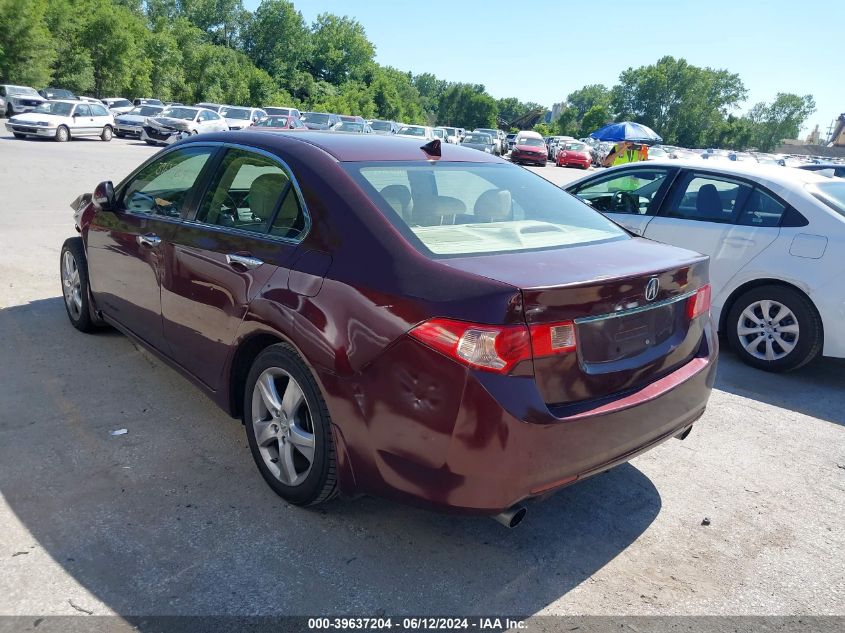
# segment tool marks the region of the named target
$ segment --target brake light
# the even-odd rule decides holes
[[[706,284],[697,290],[694,295],[690,296],[687,302],[687,317],[691,320],[696,318],[710,311],[711,303],[711,284]]]
[[[569,321],[551,324],[539,324],[530,326],[530,334],[533,356],[537,358],[574,351],[576,347],[574,323]]]
[[[528,328],[523,325],[513,326],[490,326],[443,319],[433,319],[419,325],[410,331],[411,336],[452,358],[469,366],[499,373],[506,373],[518,363],[531,357],[531,350]]]
[[[532,325],[530,329],[524,325],[510,326],[499,326],[470,323],[437,318],[425,322],[412,329],[409,333],[414,338],[453,359],[474,368],[506,374],[521,361],[573,351],[575,347],[574,325],[571,321],[553,324]]]

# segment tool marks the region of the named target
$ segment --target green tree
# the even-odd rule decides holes
[[[816,109],[814,98],[810,95],[801,96],[789,93],[777,93],[775,100],[771,104],[759,103],[754,106],[749,114],[749,118],[754,127],[753,142],[760,151],[770,151],[785,139],[796,138],[800,131],[800,127]]]
[[[304,71],[313,49],[311,33],[308,29],[300,12],[288,0],[263,0],[257,9],[244,33],[244,46],[246,52],[257,67],[269,73],[280,87],[301,98],[310,94],[313,89],[313,78]]]
[[[311,58],[311,67],[315,77],[338,85],[349,79],[361,79],[375,55],[375,48],[367,38],[363,26],[355,20],[346,16],[341,17],[323,12],[317,19],[312,28],[313,46]]]
[[[244,20],[245,12],[241,0],[179,0],[182,15],[186,17],[199,28],[209,34],[212,42],[230,47],[234,46],[238,42],[239,34],[238,25]]]
[[[150,76],[152,68],[151,60],[144,54],[147,31],[145,23],[128,8],[103,1],[94,11],[85,26],[81,35],[81,40],[90,53],[94,80],[93,87],[96,96],[101,97],[119,95],[131,97],[148,95],[151,89]]]
[[[459,83],[450,85],[442,95],[438,105],[437,116],[437,122],[442,125],[462,126],[471,129],[479,127],[497,128],[498,107],[495,99],[485,92],[484,86]]]
[[[580,137],[586,137],[613,119],[607,107],[603,105],[593,105],[590,109],[585,112],[580,124]]]
[[[632,119],[654,128],[669,143],[692,147],[700,146],[702,142],[745,97],[747,92],[739,76],[724,70],[695,67],[684,60],[666,56],[653,65],[627,69],[621,73],[619,84],[613,88],[611,96],[612,106],[618,120]]]
[[[51,67],[55,59],[55,44],[48,29],[45,18],[48,4],[47,0],[0,0],[0,77],[12,83],[42,87],[49,83],[52,76]]]
[[[102,2],[102,0],[50,0],[45,18],[46,24],[52,35],[56,53],[52,69],[52,81],[55,85],[72,90],[78,94],[84,94],[94,88],[93,64],[90,53],[83,41],[83,35],[88,18]]]
[[[578,134],[577,109],[567,106],[562,109],[558,117],[550,128],[554,135],[574,136]]]
[[[185,77],[184,66],[184,57],[175,36],[169,29],[153,32],[147,37],[145,49],[146,56],[151,62],[150,80],[151,86],[151,94],[162,100],[168,101],[179,100],[184,87]]]
[[[603,107],[606,109],[610,107],[611,97],[611,92],[607,87],[602,84],[590,84],[570,93],[567,97],[566,101],[576,112],[576,121],[581,122],[588,111],[595,107]]]

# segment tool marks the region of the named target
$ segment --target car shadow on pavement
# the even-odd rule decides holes
[[[820,358],[795,371],[781,374],[766,372],[746,365],[723,342],[721,351],[715,387],[720,390],[845,426],[845,359]]]
[[[624,465],[530,505],[527,519],[513,532],[486,518],[446,516],[373,498],[340,499],[315,509],[294,508],[273,494],[263,482],[252,461],[241,425],[221,412],[190,383],[113,331],[86,336],[68,324],[60,296],[0,310],[0,328],[6,339],[0,355],[0,494],[27,532],[0,523],[0,529],[17,536],[0,550],[3,560],[21,551],[31,555],[14,559],[23,569],[20,582],[42,577],[53,562],[87,590],[72,597],[75,605],[99,614],[109,609],[122,615],[330,615],[535,613],[563,596],[619,555],[649,527],[661,510],[661,497],[650,480],[632,465]],[[75,613],[68,605],[67,581],[28,587],[26,593],[43,591],[37,604],[53,613]]]

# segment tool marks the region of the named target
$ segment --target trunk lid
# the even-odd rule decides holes
[[[525,322],[530,326],[571,321],[575,323],[576,351],[534,359],[534,373],[540,393],[550,406],[605,397],[647,384],[687,362],[699,352],[704,334],[702,319],[690,320],[687,316],[687,300],[697,289],[708,283],[708,257],[640,238],[567,248],[444,260],[447,265],[513,285],[521,290]]]

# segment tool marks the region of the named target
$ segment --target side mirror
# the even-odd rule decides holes
[[[105,181],[98,184],[95,189],[92,200],[96,208],[106,211],[112,211],[115,206],[115,194],[113,184],[111,181]]]

